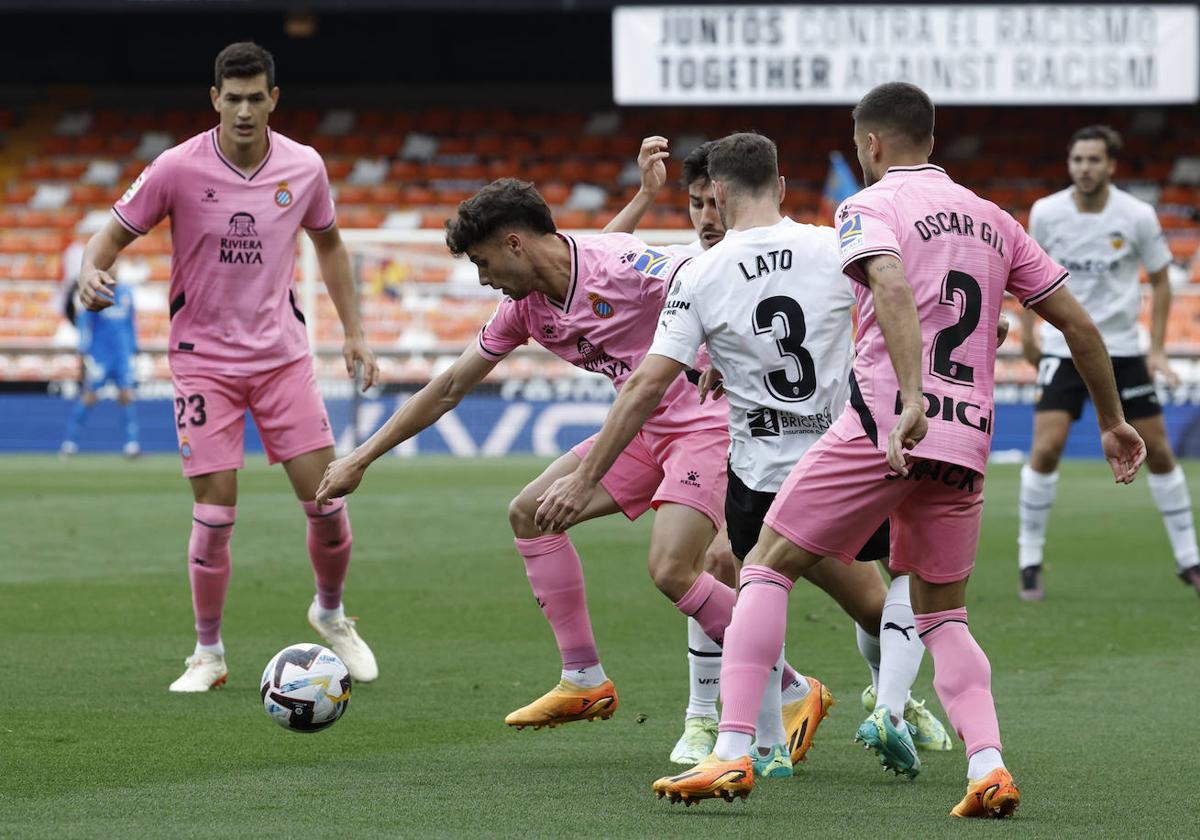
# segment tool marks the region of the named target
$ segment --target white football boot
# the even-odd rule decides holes
[[[226,681],[228,672],[223,656],[212,653],[202,652],[185,658],[187,670],[168,687],[170,692],[190,693],[203,692],[222,686]]]
[[[352,679],[358,682],[372,682],[378,677],[378,668],[374,654],[355,629],[355,619],[347,617],[326,621],[320,620],[318,602],[314,599],[307,613],[308,622],[325,641],[327,645],[345,664]]]

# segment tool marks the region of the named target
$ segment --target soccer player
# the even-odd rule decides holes
[[[79,331],[79,350],[83,367],[80,383],[81,393],[71,412],[60,454],[69,457],[79,451],[78,441],[89,412],[98,400],[97,391],[111,381],[118,389],[117,400],[121,406],[124,437],[123,455],[134,459],[140,452],[135,396],[136,382],[133,368],[137,347],[133,293],[127,285],[114,287],[113,304],[99,312],[87,311],[78,313],[75,320]]]
[[[706,636],[696,620],[688,616],[686,621],[689,698],[685,712],[684,730],[671,752],[670,761],[686,765],[695,764],[710,753],[717,736],[720,663],[720,646]],[[664,246],[663,250],[677,256],[694,257],[721,241],[726,232],[714,202],[706,167],[710,142],[698,146],[684,158],[682,183],[689,197],[689,217],[697,236],[696,241],[685,245]],[[643,139],[637,159],[642,182],[639,191],[605,228],[605,232],[634,233],[644,215],[654,204],[666,180],[666,161],[669,157],[668,140],[660,135]],[[736,587],[736,559],[730,547],[726,523],[722,525],[705,554],[704,569],[727,586]],[[784,709],[786,714],[799,713],[799,704],[791,704]]]
[[[1073,292],[1098,326],[1112,360],[1124,414],[1147,444],[1148,487],[1164,521],[1180,579],[1200,592],[1200,560],[1189,491],[1183,471],[1174,458],[1154,384],[1155,374],[1176,385],[1179,378],[1171,371],[1164,347],[1171,297],[1168,273],[1171,256],[1153,207],[1111,184],[1121,146],[1120,136],[1113,129],[1099,125],[1082,128],[1073,135],[1068,147],[1068,169],[1073,186],[1036,201],[1030,213],[1029,234],[1052,256],[1071,271]],[[1020,595],[1025,601],[1044,598],[1042,575],[1045,534],[1058,483],[1057,467],[1073,422],[1080,418],[1087,393],[1061,331],[1044,323],[1038,343],[1033,312],[1025,312],[1021,323],[1024,355],[1038,370],[1039,399],[1035,409],[1032,452],[1021,472],[1019,549]],[[1153,290],[1149,355],[1141,354],[1136,321],[1141,307],[1138,264],[1146,267]]]
[[[608,376],[619,391],[649,347],[670,283],[686,260],[674,259],[623,233],[573,237],[558,233],[549,207],[531,184],[507,177],[490,183],[462,205],[447,224],[446,241],[451,254],[467,256],[479,269],[480,283],[506,294],[493,317],[455,363],[415,394],[365,443],[330,466],[317,493],[318,504],[354,491],[371,462],[431,425],[452,408],[507,355],[532,339],[574,366]],[[707,636],[720,642],[731,615],[735,591],[701,569],[702,559],[722,521],[729,436],[724,408],[700,403],[688,376],[680,374],[601,486],[595,487],[578,521],[620,513],[633,520],[651,508],[656,510],[648,563],[654,584],[686,615],[697,619]],[[611,717],[619,702],[614,686],[601,665],[588,614],[581,561],[564,529],[550,528],[536,518],[540,497],[557,478],[572,473],[595,441],[590,437],[554,462],[511,501],[508,516],[535,597],[554,632],[562,662],[561,680],[548,694],[506,716],[508,726],[541,728],[579,720]],[[805,701],[811,715],[795,722],[807,746],[823,714],[820,682],[797,676],[789,678],[802,687],[800,698],[773,692],[774,711],[765,713],[774,744],[789,741],[780,720],[780,703]]]
[[[253,43],[234,43],[217,55],[211,101],[220,125],[166,151],[150,164],[113,208],[113,219],[87,243],[79,284],[81,303],[95,311],[114,304],[113,280],[107,272],[121,250],[170,215],[174,248],[169,296],[171,323],[169,353],[180,456],[194,495],[188,565],[198,642],[183,675],[169,686],[175,692],[204,692],[225,682],[227,673],[220,627],[230,572],[230,544],[237,503],[237,470],[243,466],[244,412],[251,410],[271,463],[282,463],[308,521],[307,543],[318,592],[308,611],[308,621],[343,660],[355,680],[370,681],[379,675],[375,658],[343,610],[342,592],[351,553],[352,536],[345,504],[319,511],[313,500],[317,486],[334,453],[331,429],[313,371],[303,314],[296,305],[293,283],[297,233],[302,227],[314,243],[322,273],[345,333],[343,354],[350,376],[361,363],[365,387],[376,380],[376,360],[364,340],[356,305],[349,257],[338,232],[326,170],[318,152],[270,130],[267,121],[279,98],[272,55]]]
[[[842,204],[836,214],[842,269],[852,279],[860,320],[849,407],[796,464],[767,514],[760,537],[742,569],[737,609],[726,635],[722,673],[723,718],[713,755],[692,770],[654,782],[654,791],[675,801],[748,795],[754,784],[749,753],[755,734],[754,719],[785,634],[788,595],[795,579],[827,555],[850,562],[884,516],[892,519],[891,567],[909,571],[916,630],[935,661],[934,686],[968,753],[967,793],[951,813],[965,818],[1010,816],[1020,796],[1003,761],[987,658],[970,633],[965,605],[966,582],[972,569],[981,522],[983,479],[992,433],[995,336],[1005,289],[1062,330],[1097,409],[1105,455],[1118,482],[1131,483],[1145,455],[1145,445],[1123,417],[1109,359],[1097,328],[1064,286],[1068,274],[1045,254],[1009,215],[957,184],[928,160],[933,146],[934,107],[922,90],[906,83],[886,83],[868,92],[854,109],[854,139],[867,188]],[[898,719],[882,705],[861,726],[889,736]],[[782,337],[797,366],[805,361],[798,330]],[[903,769],[887,740],[878,751],[885,766]],[[636,374],[613,408],[614,413],[637,394]],[[736,212],[725,212],[732,228]]]
[[[767,237],[767,245],[739,234],[736,249],[723,248],[719,259],[698,261],[686,271],[718,274],[734,272],[743,258],[753,260],[760,250],[805,244],[793,266],[770,274],[770,281],[759,287],[759,297],[767,296],[766,288],[784,289],[807,278],[811,294],[841,298],[832,310],[846,317],[828,322],[830,341],[821,343],[826,356],[816,356],[822,371],[842,370],[842,377],[804,401],[824,406],[834,418],[843,410],[852,352],[850,311],[855,301],[841,274],[832,229],[797,225],[778,214],[782,193],[774,145],[769,139],[747,135],[722,141],[727,170],[767,179],[749,189],[762,204],[759,213],[773,224],[755,231],[757,238]],[[870,671],[873,683],[862,694],[869,711],[882,701],[903,709],[918,749],[949,750],[953,745],[941,722],[910,694],[925,648],[910,632],[913,625],[907,578],[898,574],[887,587],[878,573],[857,564],[845,569],[830,559],[805,576],[839,602],[855,622],[856,641]],[[736,569],[754,544],[764,516],[789,469],[824,430],[818,424],[780,428],[780,423],[794,418],[793,405],[776,399],[757,378],[753,384],[737,383],[738,407],[730,415],[733,445],[725,506],[726,522],[706,556],[706,569],[725,582],[736,587]],[[692,618],[688,620],[689,697],[684,731],[671,755],[671,762],[693,765],[709,755],[717,736],[721,647],[706,637]],[[683,161],[683,183],[689,195],[689,214],[698,238],[693,247],[702,254],[722,241],[727,233],[714,193],[708,162],[717,140],[698,145]],[[668,142],[658,136],[644,139],[638,161],[644,176],[642,189],[610,224],[635,228],[666,179],[647,173]],[[758,331],[748,313],[724,331],[724,346],[740,370],[750,367],[744,346],[767,340],[778,366],[771,335]],[[724,303],[708,303],[705,312],[718,313],[724,324],[725,311],[752,306],[757,299],[739,287],[721,286],[711,292]],[[858,555],[863,561],[886,560],[889,545],[886,522]],[[702,335],[707,325],[697,320],[700,307],[665,309],[665,319],[685,319]],[[666,355],[689,367],[702,338],[689,351],[651,352]],[[664,391],[674,376],[665,364],[657,384]],[[785,707],[785,723],[802,709],[798,703]],[[814,266],[825,266],[826,284]],[[817,309],[829,308],[826,300]]]

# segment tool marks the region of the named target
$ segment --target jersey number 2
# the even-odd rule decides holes
[[[763,377],[766,388],[776,398],[785,402],[800,402],[812,396],[816,389],[816,374],[814,361],[810,353],[802,345],[807,332],[803,311],[797,300],[784,296],[774,296],[765,299],[759,303],[754,312],[754,332],[759,335],[773,332],[775,319],[781,318],[783,326],[783,336],[775,341],[781,357],[793,359],[798,378],[793,378],[790,366],[769,371]]]
[[[939,331],[934,338],[931,350],[931,373],[946,381],[958,384],[974,384],[974,367],[952,359],[951,354],[971,336],[979,324],[982,306],[982,296],[979,284],[973,277],[963,272],[950,270],[943,282],[940,304],[954,306],[958,303],[955,297],[962,296],[962,314],[956,323]]]

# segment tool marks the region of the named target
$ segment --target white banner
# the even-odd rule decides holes
[[[923,88],[937,104],[1122,104],[1189,103],[1200,100],[1200,17],[1196,6],[1136,5],[864,6],[810,6],[619,7],[613,12],[614,93],[617,104],[853,104],[875,84],[905,80]]]

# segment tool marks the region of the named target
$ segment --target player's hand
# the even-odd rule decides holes
[[[997,348],[1001,347],[1004,343],[1008,336],[1010,328],[1010,322],[1008,318],[1005,314],[1001,313],[997,323]]]
[[[364,392],[378,381],[379,370],[375,355],[366,342],[364,338],[346,338],[342,350],[348,375],[352,380],[356,380],[356,364],[361,364],[362,376],[361,388]]]
[[[352,493],[359,485],[365,473],[366,465],[360,464],[353,454],[333,461],[326,469],[316,492],[315,503],[319,509],[333,499],[343,497]]]
[[[564,531],[577,521],[595,492],[596,484],[584,478],[580,470],[576,471],[555,481],[538,499],[539,507],[535,515],[535,524],[542,532],[555,533]]]
[[[117,283],[107,272],[92,268],[81,272],[77,282],[77,289],[81,304],[90,311],[99,311],[112,305],[115,301],[115,295],[112,289]]]
[[[1105,457],[1111,468],[1117,483],[1127,484],[1132,483],[1140,466],[1145,461],[1146,449],[1144,442],[1136,430],[1126,422],[1122,422],[1102,433],[1102,447]]]
[[[699,393],[699,403],[703,404],[710,393],[714,401],[721,398],[724,394],[723,377],[720,371],[715,368],[711,367],[702,372],[697,385]]]
[[[928,421],[921,406],[911,405],[903,408],[896,424],[889,434],[887,450],[887,461],[892,470],[903,477],[907,477],[909,473],[908,460],[903,450],[911,450],[924,438],[928,430]]]
[[[667,175],[665,161],[670,156],[667,150],[668,142],[664,137],[658,136],[646,137],[642,142],[637,159],[640,172],[642,191],[654,196],[658,193],[665,184]]]
[[[1181,381],[1177,373],[1171,369],[1167,355],[1163,351],[1148,353],[1147,360],[1147,367],[1152,381],[1156,380],[1156,375],[1161,375],[1170,387],[1177,387]]]

